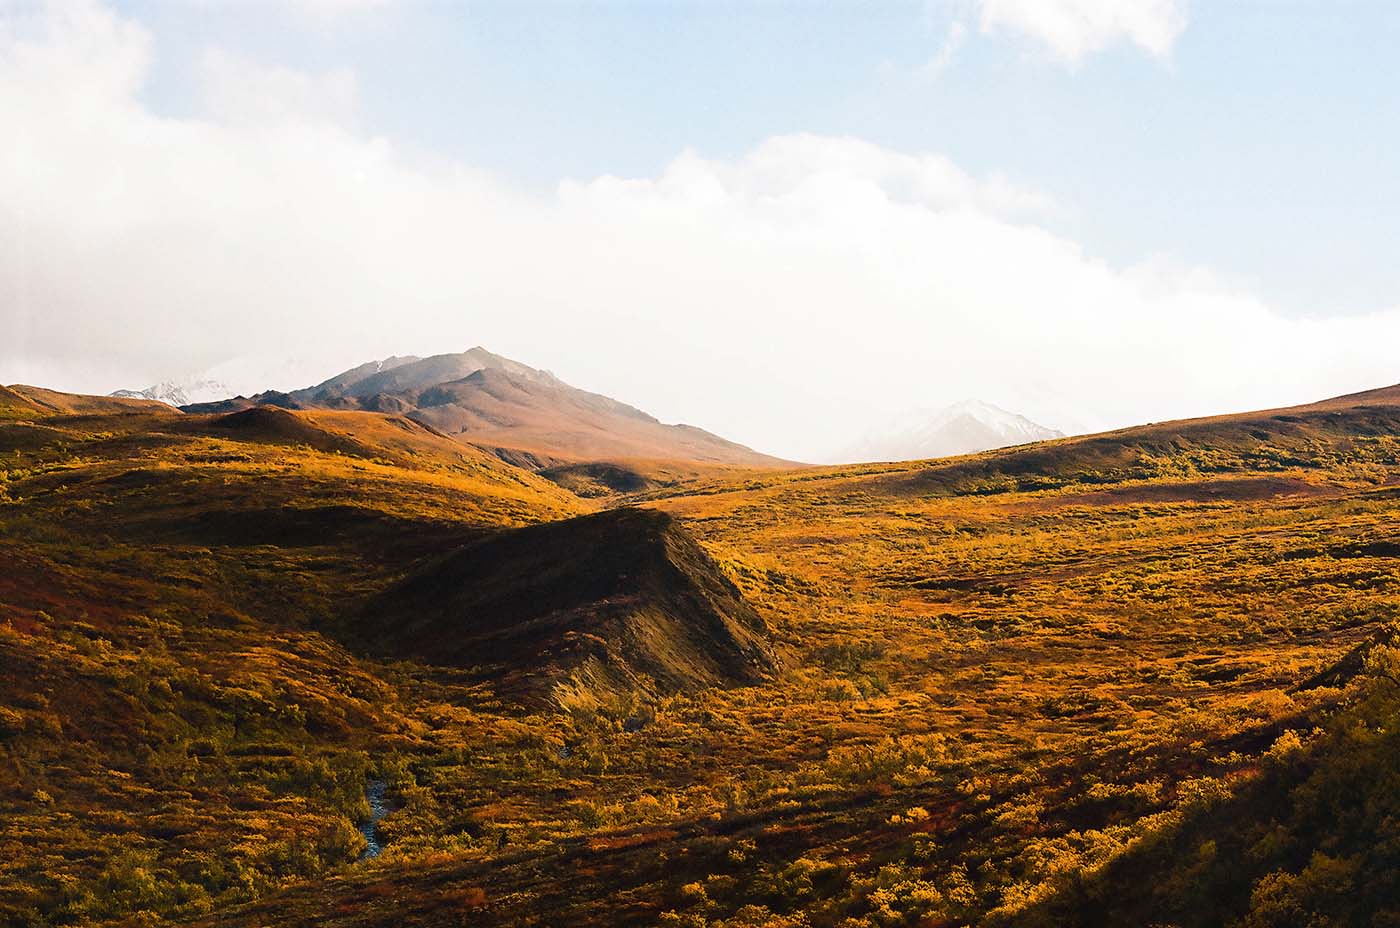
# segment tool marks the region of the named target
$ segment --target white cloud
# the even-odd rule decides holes
[[[238,126],[275,126],[325,122],[353,128],[358,118],[358,96],[355,76],[349,69],[341,68],[318,74],[310,74],[285,67],[262,65],[218,49],[207,49],[200,62],[200,93],[205,112],[217,121]]]
[[[1043,44],[1054,56],[1067,63],[1077,63],[1086,56],[1120,42],[1130,43],[1158,58],[1166,59],[1187,24],[1186,0],[977,0],[979,25],[983,33],[1008,31]]]
[[[323,121],[257,124],[159,118],[136,97],[152,48],[146,33],[99,9],[63,4],[59,14],[38,24],[0,26],[0,295],[0,382],[27,381],[92,392],[143,385],[239,357],[301,358],[304,383],[370,357],[460,350],[479,343],[674,420],[689,421],[776,453],[814,459],[866,432],[866,419],[976,396],[1052,425],[1104,426],[1301,401],[1400,380],[1400,312],[1322,321],[1292,321],[1214,274],[1156,259],[1118,269],[1035,223],[1052,204],[1005,181],[972,175],[939,155],[900,153],[858,140],[803,136],[774,137],[738,159],[715,160],[684,153],[656,177],[587,179],[563,183],[552,197],[527,197],[466,166],[420,167],[389,144]]]
[[[918,71],[921,76],[927,78],[935,77],[951,66],[958,53],[966,43],[968,28],[966,24],[958,19],[949,24],[942,44],[937,51]]]

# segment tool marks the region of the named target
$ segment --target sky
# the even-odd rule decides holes
[[[411,0],[53,0],[0,0],[0,381],[99,393],[212,372],[240,391],[304,386],[370,358],[488,348],[651,411],[793,459],[822,460],[891,419],[975,396],[1069,432],[1300,402],[1400,381],[1400,180],[1399,4],[1328,0],[932,0],[918,3],[418,2]]]

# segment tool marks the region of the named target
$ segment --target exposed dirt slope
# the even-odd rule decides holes
[[[670,516],[653,510],[623,509],[505,532],[468,545],[416,573],[375,600],[356,623],[355,634],[378,650],[439,665],[491,667],[499,689],[537,695],[548,692],[558,701],[586,700],[640,689],[661,692],[695,691],[708,686],[757,683],[773,669],[763,622],[703,550]]]

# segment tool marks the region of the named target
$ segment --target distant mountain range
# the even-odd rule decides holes
[[[693,426],[664,424],[641,410],[605,396],[577,389],[547,372],[475,347],[465,352],[427,357],[392,357],[359,365],[311,387],[290,392],[270,391],[248,396],[210,398],[219,386],[208,381],[162,384],[139,391],[120,391],[112,395],[162,400],[191,413],[226,413],[261,405],[297,409],[351,409],[403,415],[448,436],[488,448],[515,463],[538,469],[584,461],[617,460],[681,461],[730,466],[771,467],[787,463]]]
[[[863,441],[847,448],[839,457],[850,462],[913,460],[960,455],[1063,437],[1064,433],[1038,424],[1020,415],[972,398],[938,410],[923,410],[903,416],[870,433]]]
[[[283,358],[279,359],[258,355],[232,357],[206,370],[167,378],[161,382],[141,389],[119,390],[109,395],[115,397],[156,400],[176,407],[218,401],[243,394],[250,395],[266,389],[271,385],[305,382],[311,378],[305,372],[317,370],[316,364],[306,359]]]
[[[428,357],[395,356],[358,365],[310,387],[285,392],[270,390],[247,396],[235,395],[220,371],[161,383],[139,390],[118,390],[110,396],[161,401],[190,413],[226,413],[259,406],[305,409],[363,410],[405,416],[450,437],[490,449],[507,460],[537,470],[568,468],[587,461],[664,461],[747,467],[770,467],[791,464],[692,426],[665,424],[641,410],[608,397],[575,388],[548,372],[479,348]],[[941,409],[909,413],[878,428],[834,457],[850,462],[910,460],[952,456],[1062,437],[1063,433],[979,400],[969,400]],[[635,475],[590,474],[555,474],[564,482],[614,483],[635,480]],[[246,370],[236,379],[248,382]]]

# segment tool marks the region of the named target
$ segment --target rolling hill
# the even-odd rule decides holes
[[[70,394],[38,387],[17,384],[0,388],[0,401],[16,411],[23,410],[29,415],[44,417],[59,415],[96,415],[129,414],[166,415],[179,414],[166,403],[142,397],[110,397]]]

